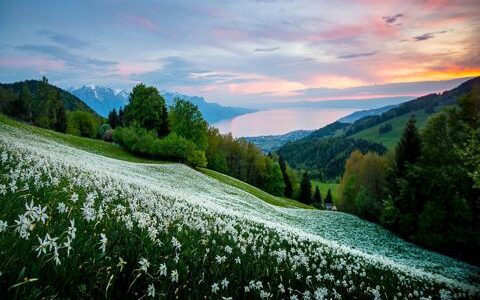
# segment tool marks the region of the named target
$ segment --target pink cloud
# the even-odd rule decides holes
[[[145,17],[131,14],[126,14],[125,16],[124,14],[124,19],[131,24],[151,31],[155,31],[158,29],[156,25],[152,21]]]
[[[47,59],[37,58],[10,58],[6,59],[4,58],[0,58],[0,66],[3,67],[22,69],[25,68],[33,68],[39,71],[48,70],[61,70],[65,69],[65,65],[63,61]]]

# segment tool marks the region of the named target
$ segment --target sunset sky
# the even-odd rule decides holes
[[[210,100],[225,104],[246,105],[258,102],[306,101],[420,94],[429,92],[432,84],[424,81],[439,81],[480,75],[480,0],[448,1],[378,1],[374,0],[336,1],[259,0],[255,1],[173,1],[0,1],[0,82],[9,82],[46,75],[54,83],[66,88],[75,85],[91,84],[106,85],[115,88],[129,88],[139,81],[154,85],[161,89],[203,96]],[[439,90],[450,86],[437,84]]]

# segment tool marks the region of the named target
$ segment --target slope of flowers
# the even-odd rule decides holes
[[[480,296],[477,268],[421,250],[415,250],[411,259],[434,261],[418,268],[407,262],[409,256],[405,254],[397,259],[382,248],[377,256],[373,247],[353,242],[341,243],[348,237],[333,241],[335,233],[324,233],[325,227],[314,223],[329,222],[324,212],[311,212],[304,210],[280,209],[267,204],[246,193],[218,182],[184,166],[175,164],[161,165],[133,164],[106,158],[75,149],[38,137],[25,130],[0,124],[0,292],[10,298],[69,297],[92,298],[115,297],[206,298],[232,299],[245,298],[329,299],[334,298],[476,298]],[[348,232],[354,221],[329,229]],[[416,248],[395,239],[400,251]],[[379,235],[375,226],[366,234]],[[350,220],[346,215],[336,214],[335,218]],[[448,264],[454,273],[448,276]],[[431,266],[439,266],[439,273]]]

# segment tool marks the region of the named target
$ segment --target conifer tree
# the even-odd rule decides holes
[[[286,163],[283,157],[281,156],[279,156],[279,162],[280,168],[282,172],[283,179],[285,186],[284,195],[287,197],[291,198],[293,193],[293,189],[291,181],[287,172],[287,168]]]
[[[420,156],[421,152],[421,142],[419,134],[416,125],[416,120],[413,114],[407,123],[403,133],[400,141],[396,148],[395,155],[395,173],[394,171],[396,177],[402,177],[405,175],[406,163],[411,163],[409,164],[415,163]]]
[[[312,189],[311,184],[308,173],[306,170],[303,174],[302,180],[300,186],[300,201],[306,204],[310,204],[311,203],[312,193]]]
[[[327,194],[325,198],[325,204],[329,204],[331,205],[333,204],[333,200],[331,192],[331,189],[328,189]]]
[[[317,205],[319,207],[323,207],[322,199],[320,190],[318,186],[316,186],[313,198],[313,203]]]

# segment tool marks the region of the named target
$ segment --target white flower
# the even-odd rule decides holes
[[[79,197],[77,193],[73,193],[71,197],[71,201],[74,203],[76,203],[78,201]]]
[[[66,203],[60,202],[57,207],[58,212],[62,214],[62,213],[66,213],[67,211],[68,210],[66,205],[64,204]]]
[[[42,254],[46,254],[47,248],[49,244],[48,241],[48,240],[45,236],[45,239],[43,240],[39,237],[38,236],[38,240],[40,244],[37,248],[36,246],[37,256],[38,257]]]
[[[108,240],[105,234],[104,233],[100,233],[100,245],[99,249],[102,250],[102,253],[105,253],[106,247],[106,243],[107,245]]]
[[[70,220],[70,226],[68,228],[67,233],[73,241],[74,238],[75,240],[76,234],[77,229],[76,229],[74,220],[72,220],[74,219]]]
[[[153,284],[151,284],[148,286],[147,293],[149,297],[155,297],[155,288]]]
[[[119,261],[117,265],[117,267],[121,268],[120,269],[120,272],[124,271],[123,270],[123,268],[127,263],[120,257],[119,256]]]
[[[221,256],[217,255],[216,258],[215,258],[218,264],[221,264],[226,261],[226,257],[225,256]]]
[[[233,249],[228,245],[224,247],[226,248],[225,249],[226,253],[231,254]]]
[[[167,276],[167,268],[165,264],[166,263],[162,263],[159,268],[159,275],[162,276]]]
[[[220,289],[218,283],[214,283],[213,285],[212,283],[211,290],[212,288],[212,293],[216,294],[219,289]]]
[[[64,243],[64,247],[68,248],[67,249],[67,257],[69,257],[70,253],[71,249],[72,251],[71,242],[72,241],[70,237],[71,236],[67,236],[67,238],[65,242]]]
[[[177,270],[173,270],[171,273],[171,281],[174,282],[178,282],[179,275],[178,274]]]
[[[172,244],[176,251],[180,251],[181,247],[181,245],[179,241],[174,237],[172,237]]]
[[[7,221],[0,220],[0,233],[7,230],[8,225]]]
[[[241,262],[240,256],[239,258],[238,256],[235,260],[235,263],[240,264]]]
[[[139,261],[140,269],[141,270],[145,273],[146,273],[150,265],[150,264],[147,259],[143,258]]]
[[[225,278],[221,281],[221,285],[223,289],[227,288],[229,284],[229,280],[228,282],[227,278]]]
[[[282,283],[281,282],[278,286],[279,292],[281,293],[285,293],[285,289]]]

